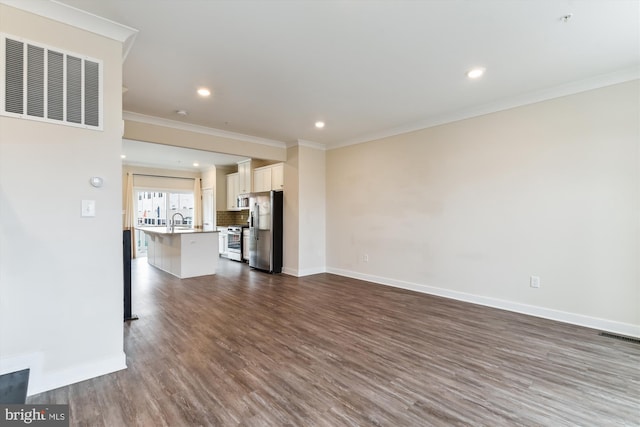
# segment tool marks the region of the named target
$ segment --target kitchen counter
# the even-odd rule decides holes
[[[168,227],[136,227],[136,229],[140,230],[146,233],[150,233],[166,235],[175,234],[182,234],[186,233],[188,234],[211,233],[218,233],[218,230],[211,230],[205,231],[201,230],[197,230],[190,228],[186,228],[176,227],[173,232],[169,232]]]
[[[206,231],[178,228],[171,234],[166,227],[136,227],[145,233],[147,244],[147,256],[149,264],[175,276],[181,278],[195,277],[216,274],[218,260],[218,230]]]

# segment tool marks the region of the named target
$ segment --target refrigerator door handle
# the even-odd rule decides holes
[[[259,205],[257,204],[255,205],[254,216],[254,220],[255,222],[254,227],[256,230],[255,237],[257,241],[259,238],[259,234],[257,230],[259,230]]]

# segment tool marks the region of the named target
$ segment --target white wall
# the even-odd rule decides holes
[[[284,228],[283,273],[300,277],[326,271],[326,208],[325,201],[326,155],[325,151],[303,142],[287,148],[287,160],[284,166]]]
[[[633,81],[363,144],[332,150],[327,154],[327,262],[329,271],[379,282],[634,335],[640,335],[640,180],[639,81]],[[541,289],[529,288],[529,275],[541,276]]]
[[[194,125],[186,125],[180,122],[127,113],[125,123],[125,138],[134,140],[143,141],[208,151],[251,157],[279,162],[286,160],[286,149],[285,144],[281,142],[242,135],[229,133],[226,137],[220,136],[221,131]]]
[[[297,145],[287,148],[287,158],[284,166],[283,223],[283,272],[290,275],[298,276],[299,264],[299,226],[300,222],[299,213],[299,148]]]
[[[101,59],[104,63],[104,132],[4,117],[0,117],[0,373],[27,367],[32,368],[29,390],[31,394],[124,368],[123,337],[123,293],[121,203],[121,82],[122,47],[120,43],[5,6],[0,4],[0,31],[51,46]],[[82,199],[96,200],[96,217],[81,218]],[[104,186],[98,189],[91,187],[88,181],[92,175],[104,178]]]
[[[324,272],[326,267],[326,151],[302,145],[298,149],[299,161],[299,193],[298,198],[299,206],[298,210],[299,220],[299,256],[298,275],[302,276]]]

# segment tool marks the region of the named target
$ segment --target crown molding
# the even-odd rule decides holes
[[[139,30],[115,22],[65,4],[55,0],[42,1],[8,0],[0,0],[0,3],[78,28],[95,34],[121,42],[123,45],[123,62],[133,45]]]
[[[289,148],[297,146],[303,146],[320,150],[325,151],[327,150],[327,146],[324,144],[312,141],[302,139],[298,139],[298,140],[291,143],[287,144],[287,148]]]
[[[123,111],[123,119],[131,121],[167,127],[175,129],[210,135],[247,142],[281,148],[286,148],[286,144],[281,141],[274,140],[217,129],[203,126],[190,124],[167,119],[160,118],[127,111]]]
[[[384,131],[366,134],[336,144],[332,144],[329,149],[335,149],[390,137],[479,116],[544,101],[634,80],[640,79],[640,66],[632,67],[582,80],[520,95],[514,97],[510,97],[494,102],[440,115],[436,115],[420,121],[389,129]]]

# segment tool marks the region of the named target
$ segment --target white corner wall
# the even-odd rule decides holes
[[[298,276],[304,276],[319,273],[326,271],[326,151],[301,144],[298,148],[299,164],[299,192],[298,196],[299,204],[299,267]]]
[[[327,155],[327,265],[330,272],[626,334],[640,337],[640,88],[637,80],[367,143],[331,150]],[[530,275],[541,276],[541,287],[535,290],[529,286]]]
[[[104,68],[104,132],[0,116],[0,373],[31,367],[29,395],[125,368],[125,355],[123,351],[123,292],[121,202],[121,127],[122,47],[121,43],[0,4],[0,31],[68,51],[102,59]],[[81,200],[95,200],[96,217],[81,218]],[[92,188],[88,181],[91,176],[100,176],[105,180],[102,188]]]
[[[299,276],[299,202],[299,146],[292,146],[287,149],[287,159],[284,165],[283,224],[283,272],[290,275]]]
[[[284,235],[283,272],[297,277],[326,272],[326,151],[302,143],[287,149],[287,161],[284,166],[285,189],[284,194]]]

